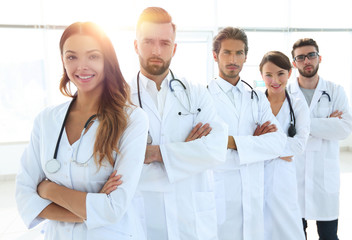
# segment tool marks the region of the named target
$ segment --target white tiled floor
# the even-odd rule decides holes
[[[42,239],[40,232],[40,226],[30,231],[28,231],[19,216],[17,212],[14,196],[15,186],[14,179],[4,181],[0,181],[0,240],[38,240]],[[339,237],[341,240],[352,239],[352,191],[351,187],[352,179],[352,152],[341,152],[341,190],[340,207],[339,230]],[[308,221],[308,240],[318,239],[318,238],[314,221]]]

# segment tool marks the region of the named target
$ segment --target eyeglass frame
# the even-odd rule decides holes
[[[309,61],[310,60],[311,60],[316,58],[320,56],[318,52],[311,52],[306,55],[298,55],[292,59],[296,62],[304,62],[307,57]],[[299,61],[297,61],[297,57],[304,57],[303,60]]]

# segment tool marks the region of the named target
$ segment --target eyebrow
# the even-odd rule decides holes
[[[91,49],[93,50],[88,50],[87,53],[98,52],[102,52],[98,49]],[[71,50],[67,50],[66,49],[65,54],[70,53],[77,53],[75,51]]]

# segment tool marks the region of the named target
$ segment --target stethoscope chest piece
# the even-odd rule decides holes
[[[52,174],[57,172],[61,167],[61,163],[56,159],[52,159],[48,161],[47,161],[45,165],[45,170],[46,168],[47,172],[52,173]]]

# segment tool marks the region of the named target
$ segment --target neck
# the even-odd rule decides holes
[[[275,103],[284,102],[286,97],[285,92],[286,91],[283,91],[279,93],[272,93],[268,91],[268,99],[270,103]]]
[[[315,89],[318,83],[319,79],[319,75],[317,74],[312,77],[308,78],[301,75],[299,75],[298,80],[299,86],[306,89]]]
[[[240,78],[240,76],[238,76],[234,78],[222,77],[224,76],[219,75],[220,77],[228,82],[234,86],[236,86]]]
[[[74,105],[73,106],[72,110],[75,111],[82,113],[82,114],[87,113],[92,114],[96,114],[98,111],[100,99],[100,95],[92,94],[86,94],[78,93],[76,101]]]
[[[156,85],[158,90],[160,90],[162,81],[165,79],[169,72],[169,69],[168,69],[163,73],[159,75],[154,75],[150,74],[147,72],[142,68],[140,69],[142,70],[140,70],[143,75],[149,79],[155,82]]]

